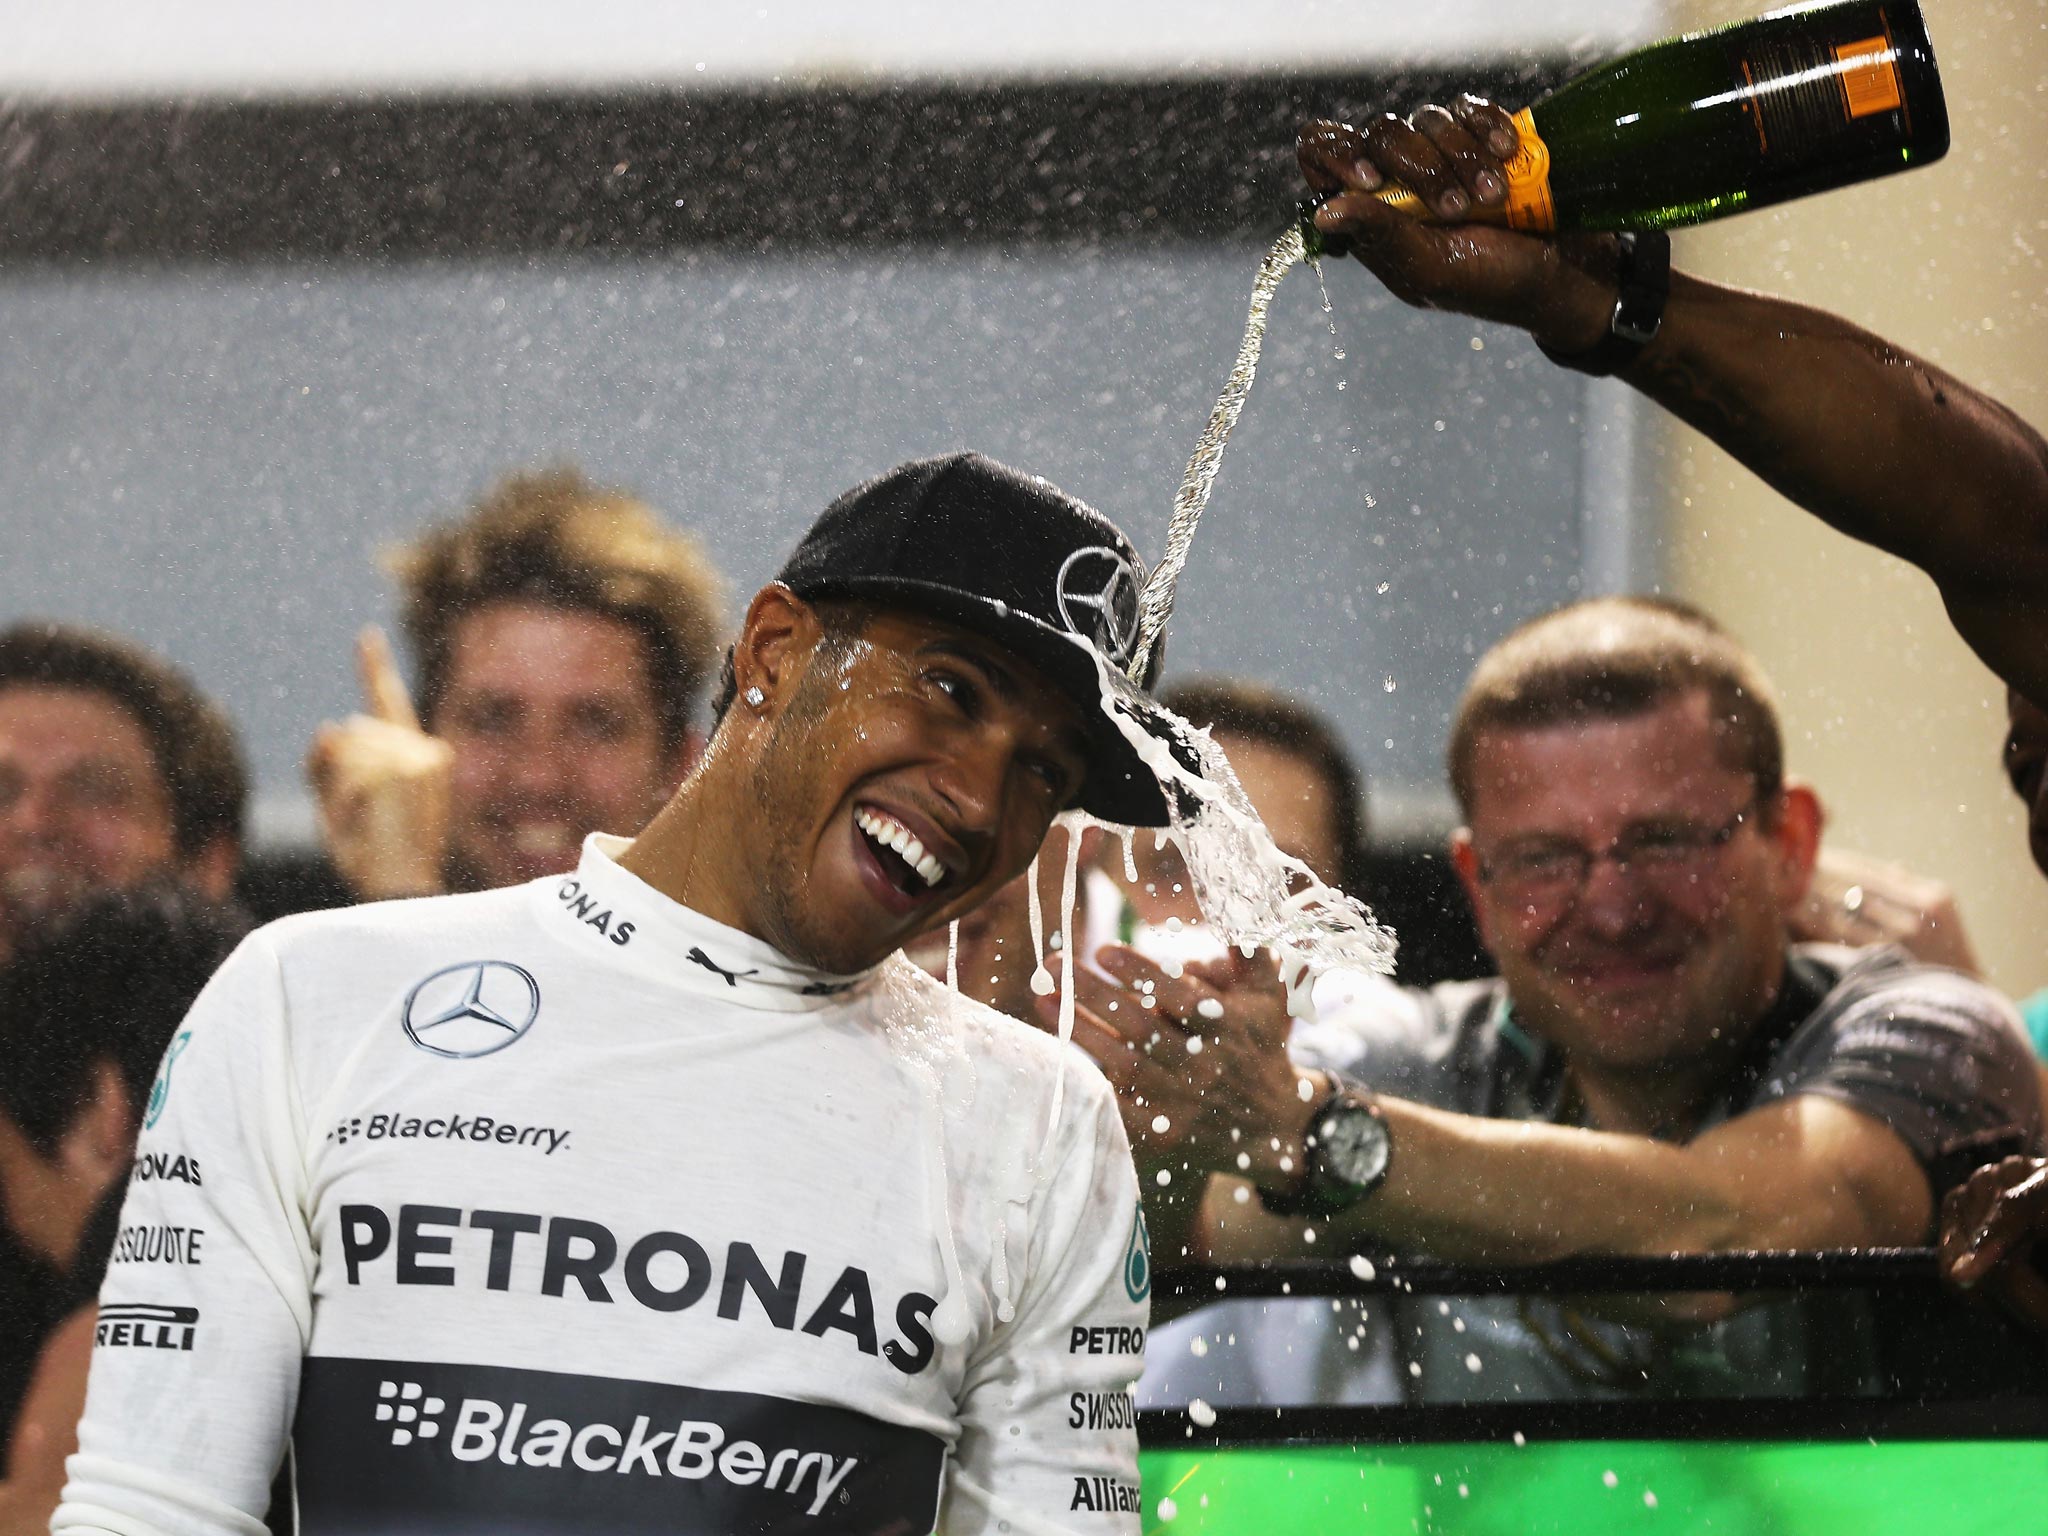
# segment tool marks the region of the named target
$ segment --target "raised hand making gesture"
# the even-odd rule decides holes
[[[343,878],[360,899],[373,900],[441,893],[449,833],[452,751],[446,742],[424,731],[382,630],[372,625],[358,635],[358,663],[366,711],[319,727],[307,758],[307,773],[318,799],[322,840]]]

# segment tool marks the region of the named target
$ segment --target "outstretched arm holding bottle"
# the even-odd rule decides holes
[[[2048,442],[2008,409],[1930,364],[1839,317],[1776,297],[1729,288],[1674,272],[1652,336],[1612,371],[1708,436],[1779,491],[1841,531],[1911,561],[1932,577],[1960,634],[2000,677],[2031,700],[2048,702]],[[1310,186],[1327,199],[1314,215],[1317,231],[1348,240],[1354,254],[1404,302],[1518,326],[1568,366],[1594,355],[1610,332],[1626,260],[1617,237],[1598,233],[1543,237],[1478,222],[1503,211],[1508,195],[1504,166],[1518,143],[1512,118],[1492,104],[1468,95],[1450,106],[1427,106],[1405,120],[1389,115],[1363,128],[1314,121],[1299,135],[1298,158]],[[1436,224],[1390,208],[1372,193],[1392,181],[1417,193]]]

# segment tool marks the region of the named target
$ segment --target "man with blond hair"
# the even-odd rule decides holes
[[[696,539],[665,527],[651,508],[621,491],[597,487],[571,468],[506,477],[461,518],[432,530],[390,561],[401,585],[401,626],[416,668],[417,712],[380,632],[365,632],[359,654],[367,710],[318,731],[308,761],[327,851],[357,900],[492,888],[571,868],[589,831],[636,832],[686,773],[703,741],[692,716],[709,680],[721,624],[721,582]]]

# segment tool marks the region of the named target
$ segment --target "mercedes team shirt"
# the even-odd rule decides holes
[[[300,1527],[309,1536],[397,1533],[1108,1532],[1139,1530],[1132,1382],[1141,1368],[1150,1262],[1129,1152],[1108,1084],[1059,1042],[949,993],[897,958],[860,977],[824,977],[663,897],[615,863],[623,841],[593,837],[575,874],[490,893],[308,914],[261,929],[223,966],[175,1038],[150,1101],[101,1304],[87,1410],[55,1532],[160,1536],[258,1532],[287,1442]]]

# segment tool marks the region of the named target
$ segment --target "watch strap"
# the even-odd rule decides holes
[[[1538,344],[1550,361],[1592,376],[1609,376],[1627,367],[1658,333],[1670,287],[1670,238],[1663,230],[1618,234],[1617,296],[1604,334],[1591,348],[1567,354]]]

